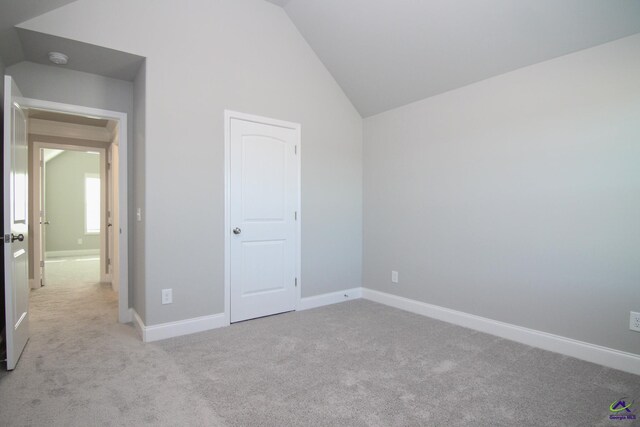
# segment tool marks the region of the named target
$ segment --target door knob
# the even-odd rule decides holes
[[[24,235],[22,234],[18,234],[17,236],[12,233],[11,236],[11,241],[12,243],[17,240],[21,242],[24,240]]]
[[[237,235],[241,234],[241,229],[237,227],[233,229],[233,233]]]

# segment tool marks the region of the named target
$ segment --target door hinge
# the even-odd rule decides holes
[[[295,283],[295,287],[297,287],[297,280],[298,282],[297,278],[295,278],[294,283]]]
[[[294,214],[294,220],[298,221],[297,220],[297,211],[295,211]]]
[[[111,264],[111,259],[109,258],[107,258],[107,266],[110,266]]]
[[[107,170],[110,170],[111,168],[111,163],[109,162],[107,162]]]
[[[44,261],[42,259],[40,262],[40,267],[44,267],[45,265]]]
[[[295,145],[294,148],[294,154],[298,155],[297,154],[297,145]]]

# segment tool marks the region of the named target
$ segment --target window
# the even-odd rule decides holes
[[[85,174],[85,233],[90,234],[99,234],[100,230],[100,201],[101,197],[100,196],[101,184],[99,175],[91,174]]]

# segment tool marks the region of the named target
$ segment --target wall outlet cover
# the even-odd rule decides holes
[[[630,312],[630,330],[640,332],[640,312],[632,312],[634,311]]]
[[[78,238],[77,240],[77,244],[80,245],[82,245],[83,241],[83,240],[82,238]]]
[[[172,289],[163,289],[162,292],[162,304],[169,304],[173,302],[172,299]]]
[[[398,272],[396,271],[392,271],[391,274],[391,279],[392,283],[398,283],[399,281]]]

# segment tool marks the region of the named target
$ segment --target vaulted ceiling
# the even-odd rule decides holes
[[[25,59],[24,52],[16,30],[13,26],[32,18],[38,16],[72,2],[77,0],[0,0],[0,56],[5,64],[13,64],[21,61]]]
[[[364,118],[418,100],[500,74],[640,32],[640,0],[295,0],[267,0],[282,7],[357,108]],[[142,58],[37,33],[15,30],[15,25],[76,0],[0,0],[0,55],[7,66],[23,60],[46,63],[45,52],[59,45],[72,50],[78,62],[68,67],[94,73],[95,65],[106,61],[111,68],[105,75],[130,80]]]
[[[282,7],[363,116],[367,117],[414,101],[520,68],[640,32],[640,0],[357,0],[268,0]]]

